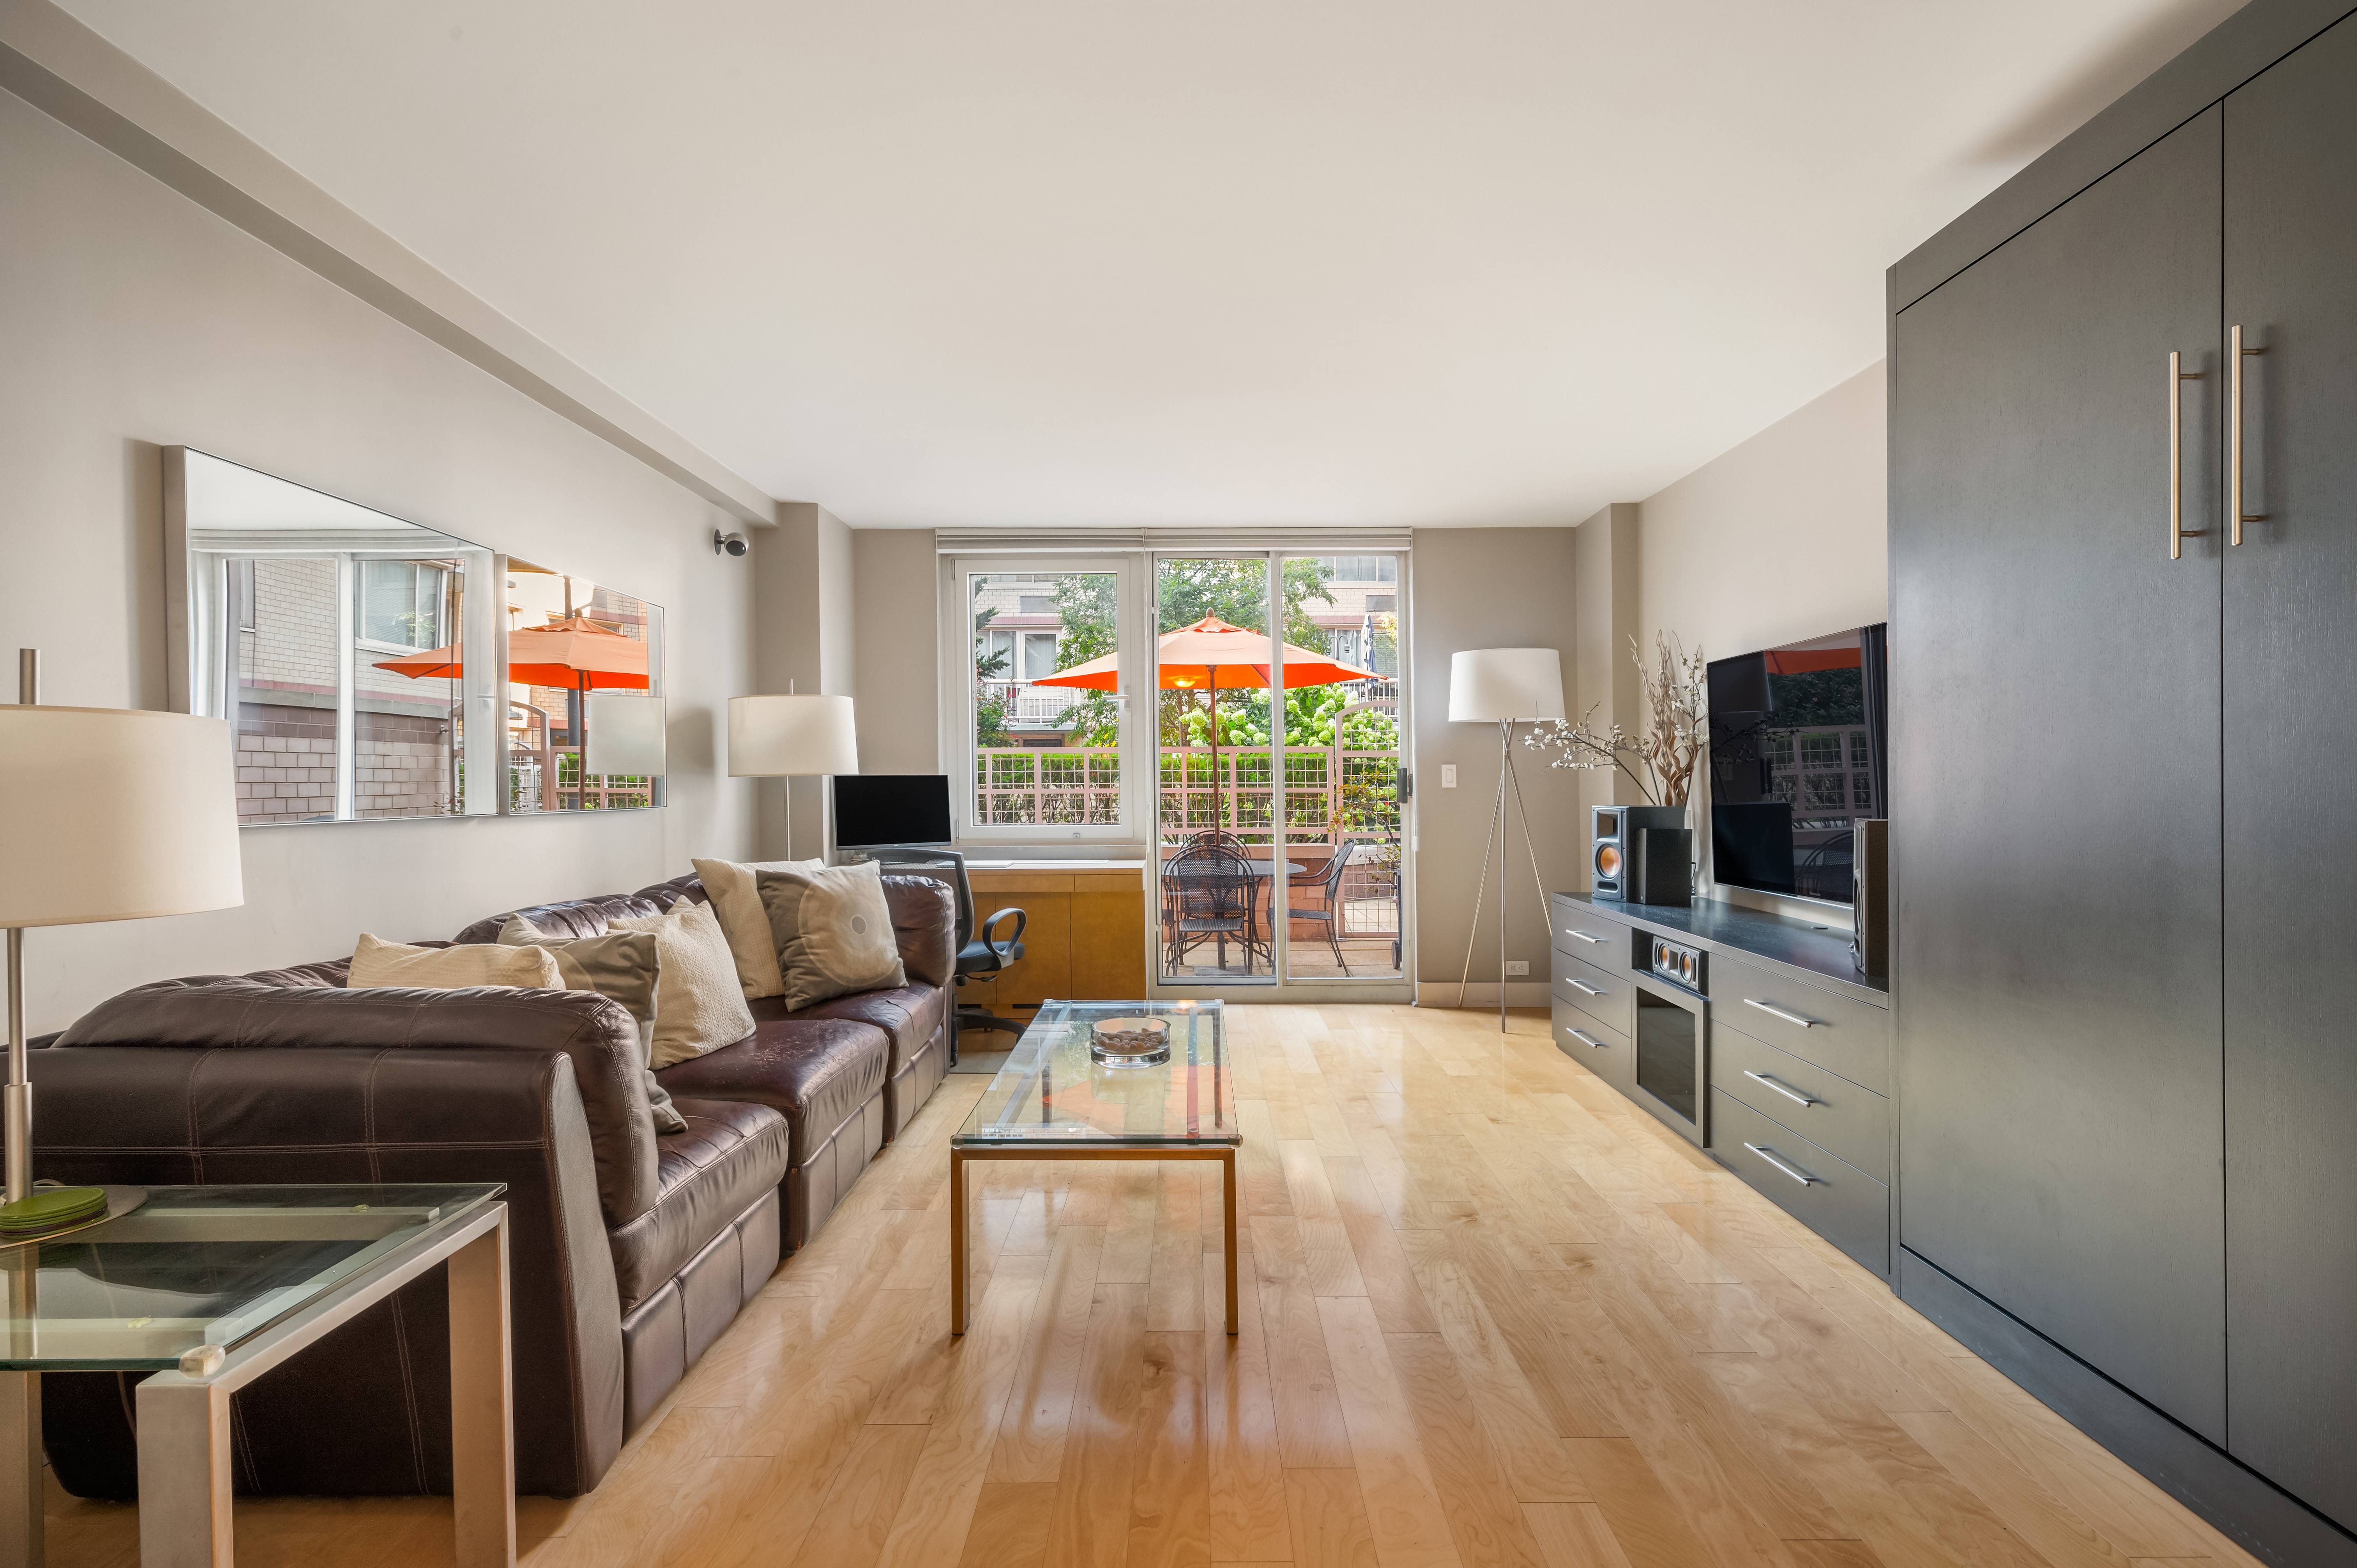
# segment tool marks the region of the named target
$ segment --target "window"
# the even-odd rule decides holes
[[[1870,814],[1873,807],[1870,773],[1859,772],[1852,775],[1852,799],[1855,809],[1862,814]]]
[[[1022,679],[1027,682],[1034,682],[1055,673],[1057,670],[1057,653],[1060,639],[1056,633],[1027,634],[1022,639],[1023,655],[1020,667]]]
[[[363,561],[359,563],[359,636],[362,640],[398,648],[425,649],[439,647],[443,572],[438,566],[411,562]]]
[[[1020,595],[1017,600],[1017,613],[1027,616],[1057,614],[1056,602],[1052,595]]]
[[[1792,768],[1794,760],[1793,736],[1789,732],[1769,734],[1764,740],[1763,754],[1772,768],[1788,770]]]
[[[1800,740],[1800,761],[1804,771],[1844,767],[1842,737],[1839,734],[1804,734]]]
[[[1395,583],[1397,579],[1397,559],[1392,556],[1341,556],[1318,559],[1333,583]]]
[[[966,664],[951,687],[965,694],[950,740],[952,778],[960,778],[960,834],[1014,839],[1120,838],[1136,815],[1129,800],[1140,770],[1123,767],[1123,673],[1083,686],[1039,683],[1070,670],[1119,654],[1124,625],[1122,588],[1130,576],[1123,566],[1057,571],[996,571],[996,562],[957,562],[948,567],[961,629],[953,633],[946,655]]]

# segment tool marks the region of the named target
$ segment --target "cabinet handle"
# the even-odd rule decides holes
[[[1804,1186],[1822,1185],[1819,1179],[1806,1174],[1783,1161],[1768,1149],[1747,1142],[1743,1146],[1759,1155],[1787,1176]]]
[[[2184,381],[2203,379],[2203,372],[2182,372],[2180,352],[2173,350],[2169,355],[2169,531],[2170,560],[2181,559],[2181,541],[2186,536],[2201,537],[2204,531],[2188,531],[2183,528],[2181,384]]]
[[[1815,1021],[1765,1002],[1746,997],[1744,1001],[1746,1004],[1778,1017],[1802,1028],[1810,1028],[1817,1026]]]
[[[2242,544],[2244,522],[2268,521],[2268,514],[2250,514],[2243,510],[2244,436],[2243,360],[2263,354],[2265,349],[2245,349],[2243,345],[2243,327],[2238,324],[2232,326],[2229,360],[2231,364],[2229,463],[2226,508],[2232,545]]]
[[[1604,993],[1599,989],[1575,979],[1567,979],[1567,983],[1576,989],[1590,996],[1600,996]]]
[[[1793,1090],[1772,1079],[1744,1069],[1744,1076],[1750,1078],[1805,1107],[1823,1102]]]
[[[1601,945],[1605,940],[1595,937],[1580,930],[1566,929],[1565,935],[1596,945]]]
[[[1605,1048],[1606,1043],[1594,1038],[1579,1029],[1568,1027],[1566,1032],[1582,1043],[1593,1048]]]

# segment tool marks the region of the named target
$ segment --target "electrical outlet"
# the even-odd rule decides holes
[[[1515,961],[1508,960],[1505,965],[1505,972],[1508,977],[1527,977],[1531,972],[1528,961]]]
[[[1443,764],[1441,769],[1441,787],[1445,789],[1453,789],[1458,787],[1458,767],[1454,764]]]

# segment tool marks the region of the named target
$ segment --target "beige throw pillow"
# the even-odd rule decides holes
[[[567,989],[593,991],[621,1004],[638,1024],[645,1086],[656,1127],[666,1133],[684,1131],[687,1124],[652,1072],[654,1021],[656,1017],[660,968],[658,938],[651,932],[610,930],[599,936],[572,938],[544,933],[520,914],[509,916],[497,937],[500,945],[538,947],[553,953]]]
[[[759,863],[732,863],[721,860],[694,859],[692,865],[701,881],[729,946],[745,998],[751,999],[780,995],[784,984],[768,917],[756,886],[756,875],[762,871],[813,870],[823,867],[823,859]]]
[[[833,869],[760,871],[756,879],[777,947],[787,1007],[795,1010],[845,993],[901,986],[907,982],[877,864],[871,862]]]
[[[708,907],[683,900],[664,915],[618,918],[609,921],[609,931],[651,931],[657,939],[659,969],[652,1061],[659,1069],[739,1041],[753,1031],[754,1021],[741,993],[730,948],[716,916]]]
[[[567,988],[555,958],[546,950],[473,944],[446,948],[430,948],[386,942],[365,932],[359,938],[347,983],[351,988],[399,987],[426,989],[457,989],[486,986],[560,990]]]

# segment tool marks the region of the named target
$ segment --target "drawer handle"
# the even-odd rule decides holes
[[[1577,979],[1567,979],[1567,983],[1576,989],[1590,996],[1599,996],[1604,993],[1600,989],[1589,985]]]
[[[1605,940],[1577,929],[1566,929],[1565,935],[1596,945],[1602,945]]]
[[[1818,1100],[1798,1091],[1772,1079],[1748,1069],[1743,1069],[1744,1076],[1750,1078],[1805,1107],[1824,1102]]]
[[[1592,1048],[1604,1048],[1607,1043],[1592,1037],[1580,1029],[1566,1026],[1566,1032],[1573,1037]]]
[[[1822,1185],[1819,1179],[1806,1174],[1783,1161],[1769,1149],[1746,1142],[1743,1146],[1759,1155],[1787,1176],[1804,1186]]]
[[[1799,1027],[1807,1028],[1818,1026],[1815,1021],[1765,1002],[1746,997],[1746,1004],[1778,1017]]]

